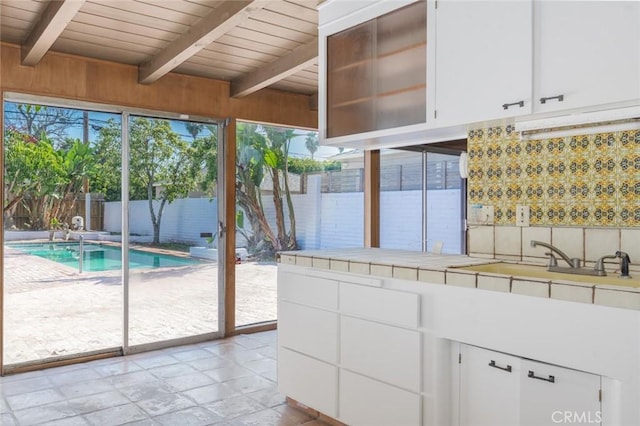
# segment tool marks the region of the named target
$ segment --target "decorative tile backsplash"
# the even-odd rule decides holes
[[[516,205],[530,206],[530,225],[589,227],[593,226],[616,227],[640,227],[640,130],[625,131],[558,138],[522,140],[512,126],[473,130],[468,133],[468,204],[494,205],[494,224],[499,225],[515,225]]]

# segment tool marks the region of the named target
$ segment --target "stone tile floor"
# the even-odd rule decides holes
[[[182,426],[211,424],[229,426],[256,425],[266,426],[273,425],[286,426],[293,425],[318,426],[326,424],[285,404],[285,398],[276,391],[276,331],[268,331],[225,339],[32,372],[0,377],[0,422],[3,426],[24,425],[159,425]]]

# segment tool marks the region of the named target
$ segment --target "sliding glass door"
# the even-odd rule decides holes
[[[218,286],[217,181],[216,149],[217,145],[217,127],[215,123],[195,122],[146,116],[133,115],[128,118],[128,229],[125,254],[129,308],[128,321],[128,346],[152,344],[218,333]]]
[[[4,102],[4,179],[2,285],[3,307],[2,352],[3,371],[18,370],[40,364],[90,356],[108,356],[218,337],[224,308],[219,302],[218,222],[218,123],[212,120],[187,121],[168,116],[131,115],[125,111],[103,112],[27,101],[18,94],[15,99]]]
[[[9,365],[59,361],[76,355],[118,350],[122,343],[122,273],[119,258],[109,258],[103,237],[110,221],[118,221],[120,216],[118,208],[105,217],[105,206],[120,203],[121,115],[16,101],[4,101],[4,233],[3,282],[4,309],[3,364]]]

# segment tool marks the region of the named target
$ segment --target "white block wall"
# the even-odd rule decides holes
[[[310,179],[307,194],[297,194],[292,196],[295,209],[297,241],[301,249],[320,249],[362,247],[364,238],[364,206],[363,193],[320,193],[320,179]],[[394,248],[420,251],[421,247],[422,191],[388,191],[381,193],[381,247]],[[160,241],[178,241],[200,245],[204,245],[204,239],[199,236],[201,232],[217,232],[217,201],[204,198],[179,199],[165,206],[161,224]],[[443,253],[460,253],[460,190],[428,190],[428,209],[427,213],[428,229],[427,249],[431,250],[435,241],[443,241]],[[153,231],[147,201],[130,201],[130,233],[140,235],[153,235]],[[105,203],[105,231],[121,232],[120,212],[121,202]],[[268,220],[275,230],[275,212],[271,195],[263,196],[263,203]],[[285,201],[285,224],[290,225]],[[238,233],[237,247],[245,244]],[[249,227],[246,217],[244,226]]]

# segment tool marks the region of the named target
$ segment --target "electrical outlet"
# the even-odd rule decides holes
[[[494,223],[494,206],[490,205],[486,205],[482,207],[482,223],[488,225],[493,225]]]
[[[524,205],[516,205],[516,226],[524,227],[528,227],[530,224],[530,210],[528,206]]]
[[[468,218],[467,223],[470,225],[490,225],[494,224],[494,206],[490,206],[478,204],[473,204],[468,207]]]

